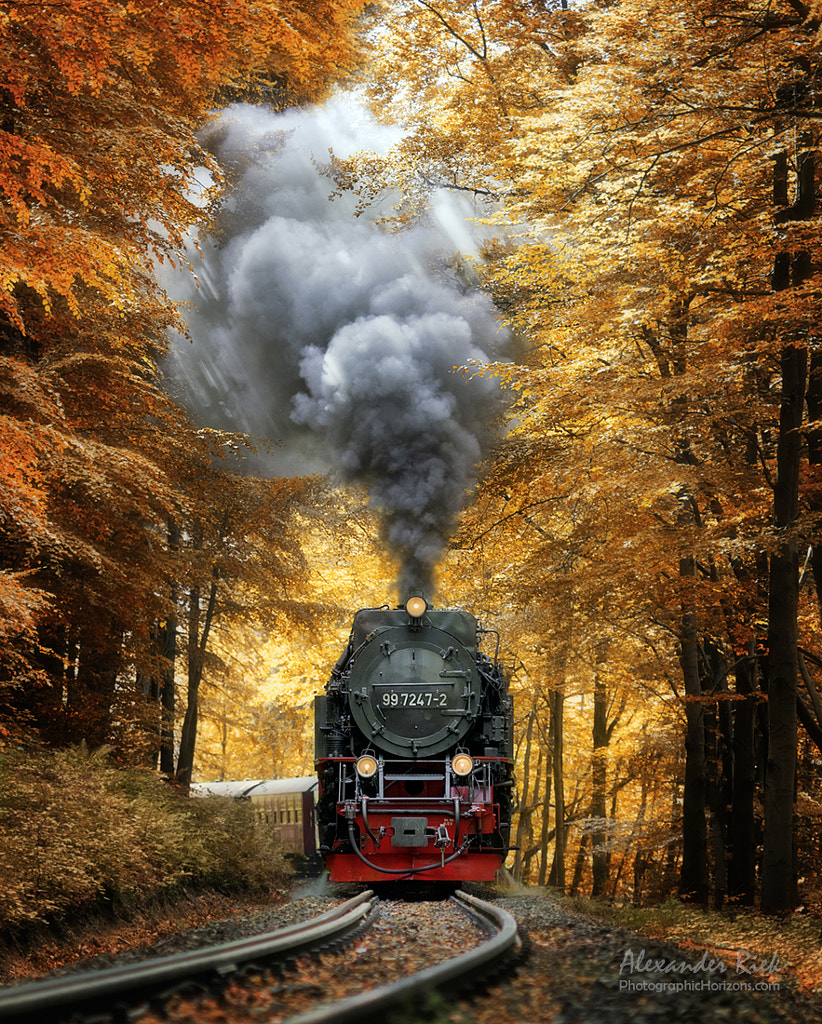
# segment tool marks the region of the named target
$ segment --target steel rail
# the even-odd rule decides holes
[[[81,972],[67,976],[29,982],[0,991],[0,1021],[16,1024],[31,1022],[57,1021],[68,1014],[114,1008],[136,1001],[143,1004],[152,994],[164,993],[184,983],[211,979],[237,971],[242,966],[288,955],[342,936],[356,927],[369,912],[374,901],[374,892],[368,890],[309,921],[199,950],[183,952],[124,966]]]
[[[318,1007],[287,1019],[285,1024],[345,1024],[382,1018],[390,1011],[409,1003],[411,997],[437,989],[459,980],[466,981],[480,972],[487,978],[487,969],[521,948],[516,921],[507,911],[459,890],[452,898],[465,912],[495,929],[493,936],[478,946],[442,963],[401,979],[396,982],[363,992],[335,1003]]]

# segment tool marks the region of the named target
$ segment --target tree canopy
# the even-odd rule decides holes
[[[159,382],[167,328],[186,328],[151,274],[157,260],[181,260],[183,233],[209,218],[219,250],[219,223],[261,212],[216,205],[222,170],[195,138],[211,107],[240,97],[278,106],[321,99],[330,85],[356,72],[378,117],[405,130],[392,151],[329,160],[331,201],[353,192],[352,218],[377,201],[386,234],[424,223],[442,192],[466,196],[486,231],[480,256],[454,261],[459,289],[484,288],[525,354],[492,368],[511,395],[510,418],[437,571],[444,602],[466,605],[501,629],[518,691],[519,875],[575,890],[753,901],[776,913],[796,905],[799,872],[818,888],[822,706],[820,417],[818,155],[820,12],[799,0],[717,4],[479,0],[410,0],[364,11],[361,3],[157,5],[125,3],[0,4],[2,265],[2,650],[7,729],[36,724],[49,739],[94,738],[175,769],[169,730],[181,714],[172,668],[189,684],[183,781],[196,769],[190,750],[201,704],[211,770],[283,770],[307,741],[310,691],[318,689],[355,604],[384,601],[390,581],[374,522],[358,491],[335,491],[305,479],[259,480],[222,460],[250,441],[192,425]],[[283,619],[314,628],[273,637]],[[264,736],[273,721],[284,739],[276,751]]]
[[[438,188],[472,194],[478,213],[501,228],[478,270],[512,326],[530,340],[531,357],[508,375],[519,397],[513,426],[457,538],[461,574],[476,581],[473,601],[501,611],[519,645],[536,631],[538,675],[565,700],[581,685],[592,694],[604,676],[611,703],[629,708],[638,697],[622,690],[643,650],[652,661],[638,674],[687,731],[688,756],[682,763],[684,793],[682,891],[704,900],[711,877],[716,895],[752,896],[754,832],[764,823],[763,905],[775,910],[793,905],[791,854],[775,838],[790,835],[797,750],[820,739],[815,669],[799,673],[796,647],[817,658],[819,603],[807,587],[817,539],[816,451],[819,239],[815,179],[819,22],[814,8],[791,2],[773,5],[589,4],[434,3],[419,0],[392,7],[373,73],[372,102],[383,117],[407,124],[410,130],[388,159],[355,158],[339,169],[340,180],[367,196],[373,177],[402,191],[399,222],[421,216]],[[754,761],[759,761],[765,823],[753,821]],[[648,710],[634,718],[633,735],[660,734]],[[561,708],[545,699],[548,728],[562,728]],[[643,863],[665,861],[640,844]],[[707,852],[708,822],[721,839]]]
[[[198,595],[205,594],[204,617],[238,600],[231,587],[253,587],[256,569],[267,568],[264,604],[300,605],[284,595],[301,571],[296,539],[289,532],[290,505],[306,487],[249,480],[236,470],[236,456],[247,443],[192,424],[163,381],[161,363],[170,326],[184,323],[154,277],[157,261],[183,259],[182,234],[207,217],[203,174],[219,182],[219,169],[195,137],[214,106],[243,92],[283,104],[318,99],[357,64],[360,3],[239,3],[123,3],[0,4],[0,145],[3,157],[0,173],[0,364],[2,368],[2,513],[3,698],[6,733],[35,728],[50,741],[112,742],[127,758],[159,741],[154,707],[177,645],[162,649],[181,619],[189,630],[190,664],[198,672],[209,631],[193,615]]]
[[[182,233],[200,214],[191,197],[198,167],[209,162],[194,143],[194,132],[223,89],[273,81],[299,99],[317,99],[330,80],[350,69],[355,57],[349,26],[360,5],[352,3],[273,4],[230,0],[208,7],[186,0],[158,5],[137,0],[110,3],[93,1],[45,4],[3,3],[0,12],[2,31],[2,174],[3,215],[2,310],[19,330],[28,322],[25,295],[35,291],[47,313],[59,299],[76,316],[87,288],[117,310],[134,300],[150,257],[178,255]]]

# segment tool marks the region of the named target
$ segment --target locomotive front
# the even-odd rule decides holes
[[[334,669],[325,694],[316,698],[316,756],[320,790],[317,813],[321,848],[332,881],[441,880],[492,880],[508,851],[512,794],[512,709],[505,678],[497,660],[478,651],[478,640],[486,634],[468,612],[431,609],[422,595],[414,595],[401,608],[365,608],[355,614],[349,643]]]

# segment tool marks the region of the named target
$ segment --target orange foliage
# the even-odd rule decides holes
[[[141,686],[149,687],[162,667],[155,638],[156,625],[175,613],[172,582],[196,588],[221,573],[224,591],[252,565],[267,567],[270,586],[293,579],[299,557],[285,524],[292,489],[260,497],[222,462],[234,439],[194,429],[163,388],[159,366],[168,327],[184,325],[151,276],[155,259],[180,259],[182,233],[206,216],[198,174],[205,167],[216,182],[220,175],[194,137],[211,110],[234,96],[262,96],[281,104],[318,98],[356,64],[362,0],[274,3],[122,0],[70,0],[57,4],[0,3],[0,512],[2,520],[0,599],[4,613],[0,673],[5,721],[24,726],[40,723],[51,740],[114,741],[125,757],[144,756],[138,723],[156,725]],[[169,544],[170,523],[207,524],[215,536],[211,550]],[[245,552],[249,520],[264,502],[277,525],[253,541],[264,554],[252,562]],[[138,676],[138,687],[124,685],[124,675]]]
[[[190,199],[198,163],[209,163],[194,145],[193,134],[224,87],[263,76],[276,79],[298,96],[316,98],[331,79],[345,73],[354,57],[350,24],[363,5],[357,1],[285,5],[229,0],[206,5],[189,0],[174,0],[161,6],[144,0],[69,0],[60,4],[5,3],[0,11],[0,237],[0,310],[22,330],[27,320],[18,289],[23,284],[35,291],[48,311],[59,296],[77,316],[83,303],[79,285],[90,285],[120,310],[133,299],[137,286],[130,267],[154,255],[175,256],[182,232],[200,213]]]

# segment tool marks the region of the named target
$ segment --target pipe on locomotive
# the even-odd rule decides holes
[[[361,799],[361,808],[364,828],[367,834],[377,848],[379,841],[373,832],[368,821],[367,810],[367,802],[369,798],[367,796],[363,795]]]
[[[391,874],[412,875],[418,872],[438,869],[443,867],[463,854],[470,844],[471,837],[467,837],[461,847],[453,854],[439,862],[426,865],[397,869],[385,868],[372,863],[366,858],[359,848],[358,842],[354,832],[354,821],[349,818],[348,825],[349,840],[356,856],[368,867],[379,872]]]

